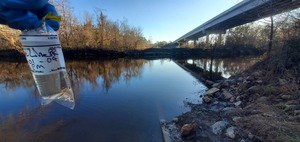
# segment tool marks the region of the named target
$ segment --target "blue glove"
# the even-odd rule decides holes
[[[50,12],[54,15],[58,15],[57,11],[56,11],[54,6],[48,3],[48,0],[0,0],[0,24],[4,24],[9,26],[9,27],[21,30],[30,29],[35,29],[41,26],[42,24],[42,20],[41,20],[44,16]],[[59,29],[59,22],[52,20],[46,20],[46,23],[56,31]]]

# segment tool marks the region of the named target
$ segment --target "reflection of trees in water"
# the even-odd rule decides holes
[[[88,61],[73,61],[67,62],[67,68],[74,92],[79,92],[80,87],[84,82],[89,81],[93,86],[95,88],[99,87],[99,83],[106,91],[110,89],[114,83],[121,79],[127,81],[134,77],[137,77],[141,74],[144,64],[149,61],[143,60],[117,59],[112,60]],[[27,63],[4,62],[0,62],[0,83],[4,85],[8,89],[13,89],[19,86],[32,87],[34,83],[30,70]],[[214,59],[212,62],[212,68],[213,72],[222,72],[222,75],[226,77],[237,73],[244,70],[259,60],[257,59],[249,58],[239,59]],[[196,60],[192,60],[192,64],[193,64],[201,68],[205,71],[209,71],[211,63],[211,59],[198,59]]]
[[[50,106],[39,106],[36,108],[26,108],[15,116],[11,114],[7,117],[0,116],[0,141],[6,142],[19,141],[46,141],[50,138],[55,139],[59,139],[63,141],[63,137],[60,133],[56,133],[60,130],[73,125],[74,123],[78,123],[76,119],[69,120],[55,119],[54,119],[47,120],[51,122],[47,123],[42,124],[44,125],[40,125],[44,119],[40,119],[49,111]]]
[[[93,61],[76,61],[68,62],[66,67],[70,70],[69,71],[70,78],[72,82],[72,86],[76,86],[74,81],[76,81],[79,86],[86,81],[88,81],[92,84],[95,89],[99,86],[98,81],[99,83],[99,77],[102,78],[102,83],[101,85],[104,89],[109,90],[112,86],[112,84],[120,80],[121,79],[125,79],[123,80],[127,81],[134,77],[138,77],[141,73],[146,60],[140,60],[120,59],[113,59],[115,60]]]
[[[61,139],[62,137],[57,131],[70,126],[74,123],[78,123],[76,119],[68,120],[61,120],[57,119],[53,120],[49,120],[50,122],[45,125],[40,125],[42,119],[38,119],[46,113],[51,106],[47,105],[48,106],[39,106],[36,108],[25,107],[22,111],[17,114],[9,113],[7,117],[0,114],[0,136],[1,140],[6,141],[44,141],[48,138]],[[98,87],[97,79],[102,76],[103,80],[102,85],[107,91],[112,85],[112,84],[121,79],[128,81],[134,77],[138,77],[141,73],[144,65],[147,61],[143,60],[114,59],[116,60],[96,61],[77,61],[67,62],[68,73],[71,80],[74,91],[76,95],[76,93],[84,82],[88,81],[92,83],[94,87]],[[8,89],[13,89],[21,85],[32,87],[34,83],[30,70],[27,63],[18,63],[0,62],[0,66],[3,70],[0,70],[0,83],[5,85]]]
[[[69,75],[73,88],[75,92],[79,89],[80,85],[84,83],[85,81],[89,81],[94,87],[98,87],[99,77],[102,78],[102,87],[108,90],[111,88],[112,84],[116,82],[121,79],[127,81],[134,77],[138,77],[141,73],[146,60],[141,60],[119,59],[113,59],[115,60],[89,61],[76,61],[66,62]],[[2,62],[0,63],[0,83],[5,85],[5,87],[9,89],[13,89],[21,85],[27,87],[31,87],[34,85],[34,81],[32,77],[31,72],[27,64],[27,63]]]
[[[192,64],[194,64],[199,67],[207,71],[210,71],[210,67],[212,64],[212,71],[216,73],[219,72],[221,72],[223,77],[227,77],[242,71],[247,69],[247,68],[251,66],[259,60],[258,58],[240,58],[236,59],[213,59],[213,61],[210,60],[212,59],[200,59],[192,60]]]
[[[30,87],[34,85],[34,82],[32,78],[31,72],[27,63],[6,62],[5,62],[0,62],[0,83],[4,85],[6,89],[13,89],[19,87],[17,86],[21,86]]]

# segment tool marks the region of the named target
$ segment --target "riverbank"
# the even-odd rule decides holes
[[[151,48],[143,50],[138,50],[118,51],[101,49],[89,48],[83,48],[73,49],[63,48],[63,53],[66,60],[72,60],[89,59],[96,60],[94,59],[113,58],[121,58],[144,59],[160,59],[164,58],[177,59],[189,59],[206,58],[210,58],[212,54],[214,58],[225,58],[234,57],[260,55],[264,53],[264,51],[259,49],[253,48],[236,48],[238,49],[228,48],[207,49],[195,48],[172,48],[168,49],[156,48]],[[0,50],[0,60],[13,61],[26,61],[24,54],[20,51],[13,49],[6,50]]]
[[[191,111],[177,117],[171,122],[162,122],[162,128],[166,141],[178,142],[211,141],[220,141],[225,142],[236,141],[240,142],[257,141],[300,142],[300,82],[299,78],[300,64],[299,55],[300,57],[299,45],[295,48],[285,49],[269,56],[249,69],[228,79],[214,82],[208,80],[205,82],[209,88],[205,94],[199,98],[203,100],[203,104],[190,104]]]

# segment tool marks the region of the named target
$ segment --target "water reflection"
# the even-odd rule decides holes
[[[24,63],[6,62],[0,62],[0,69],[1,67],[0,74],[0,83],[7,89],[12,89],[16,88],[20,86],[30,87],[34,85],[35,84],[32,78],[32,76],[29,68],[27,64],[28,63]]]
[[[125,96],[119,96],[114,93],[110,93],[109,97],[92,95],[101,90],[108,94],[113,85],[118,83],[123,84],[123,82],[128,83],[134,78],[140,78],[146,63],[151,67],[149,61],[143,60],[118,59],[116,60],[67,62],[68,73],[75,93],[78,104],[74,111],[67,110],[52,103],[52,104],[45,106],[38,105],[39,96],[29,69],[26,63],[21,63],[1,62],[0,65],[3,69],[0,73],[0,141],[96,141],[100,140],[117,141],[161,141],[160,131],[156,108],[152,106],[153,102],[139,97],[147,97],[147,95],[134,96],[129,94],[142,94],[137,92],[122,92]],[[88,87],[93,88],[91,92]]]
[[[207,79],[214,81],[219,80],[224,78],[228,78],[233,75],[241,72],[252,66],[254,64],[260,60],[260,58],[256,57],[254,58],[246,58],[226,59],[203,59],[183,60],[177,60],[176,63],[189,71],[195,73],[195,77],[198,78],[203,81]]]
[[[139,77],[143,69],[144,64],[150,61],[145,60],[140,60],[118,59],[113,60],[95,61],[72,61],[66,63],[68,71],[69,76],[73,87],[74,87],[75,92],[78,92],[80,87],[83,83],[87,81],[91,83],[95,89],[101,85],[107,92],[112,86],[112,84],[117,82],[120,80],[130,81],[129,80],[134,77]],[[0,68],[2,69],[0,72],[0,81],[1,85],[7,89],[11,89],[12,90],[20,86],[28,87],[33,87],[35,84],[28,66],[27,63],[4,62],[0,62]],[[102,79],[100,83],[98,79],[99,77]]]
[[[75,61],[67,62],[67,67],[69,70],[69,76],[72,82],[72,86],[76,86],[73,88],[79,89],[79,86],[86,81],[90,82],[93,86],[95,88],[99,87],[99,85],[107,91],[112,87],[112,84],[118,82],[119,80],[123,80],[127,81],[134,77],[139,77],[143,69],[144,64],[148,62],[147,60],[138,60],[120,59],[116,59],[114,60],[91,61],[79,61],[81,62]],[[100,83],[98,79],[99,77],[102,78],[102,79]]]
[[[206,87],[171,60],[155,60],[153,61],[143,60],[115,59],[113,60],[87,61],[74,61],[66,62],[67,69],[75,96],[76,104],[74,111],[54,103],[44,106],[40,105],[40,99],[29,69],[27,63],[0,62],[1,71],[0,72],[0,141],[119,141],[130,142],[134,141],[153,142],[157,142],[162,141],[159,121],[160,117],[169,120],[183,112],[189,110],[184,103],[185,101],[200,100],[199,96],[205,91]],[[185,64],[193,64],[200,67],[206,61],[198,60],[184,60]],[[229,67],[224,66],[228,62],[222,61],[223,66],[218,67],[218,72],[223,68],[228,68],[228,72],[232,72]],[[234,65],[230,63],[226,66]]]

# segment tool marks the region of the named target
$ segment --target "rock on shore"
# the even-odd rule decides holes
[[[173,142],[182,141],[186,142],[199,141],[220,141],[224,142],[229,141],[270,141],[274,140],[279,141],[288,141],[293,140],[300,135],[300,89],[294,79],[282,77],[269,80],[265,79],[266,75],[265,71],[256,70],[251,72],[245,72],[232,77],[230,79],[214,82],[207,80],[206,83],[209,88],[201,99],[203,99],[204,104],[191,104],[192,111],[186,113],[176,118],[177,121],[167,123],[166,126],[173,125],[170,135]],[[181,130],[181,135],[181,136],[174,137],[176,132],[180,134],[180,132],[173,129]],[[292,89],[293,91],[287,90]]]

